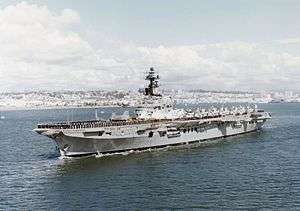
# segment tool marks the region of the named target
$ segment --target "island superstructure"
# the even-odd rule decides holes
[[[52,139],[56,142],[62,156],[71,157],[123,152],[135,150],[143,150],[196,143],[205,144],[230,136],[238,135],[255,131],[260,130],[266,121],[271,118],[270,114],[256,107],[242,106],[237,106],[229,108],[224,107],[207,109],[197,108],[193,110],[175,108],[172,100],[163,96],[157,92],[160,77],[152,67],[145,78],[149,82],[148,86],[144,89],[144,96],[143,103],[135,109],[135,116],[129,116],[127,112],[121,116],[112,115],[111,119],[105,120],[75,121],[68,122],[50,123],[40,124],[33,130]]]

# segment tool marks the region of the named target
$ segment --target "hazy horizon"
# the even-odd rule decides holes
[[[49,92],[51,93],[56,92],[60,93],[65,92],[96,92],[101,91],[108,92],[121,91],[128,92],[126,91],[133,92],[138,92],[140,88],[141,89],[143,89],[146,87],[139,87],[135,88],[122,88],[124,89],[118,88],[105,88],[85,89],[34,89],[23,90],[7,91],[0,91],[0,94],[20,93],[41,92]],[[211,89],[199,89],[195,88],[187,89],[182,89],[178,88],[178,89],[159,88],[158,92],[163,91],[176,91],[191,92],[195,92],[199,91],[217,93],[280,93],[291,92],[295,94],[300,94],[300,91],[286,90],[259,90],[255,91],[239,90],[231,90]]]
[[[222,2],[214,0],[188,1],[170,0],[162,1],[128,0],[120,1],[102,1],[92,0],[88,1],[56,0],[36,1],[1,0],[0,5],[0,92],[12,92],[42,90],[57,91],[62,90],[137,89],[144,86],[144,73],[152,66],[157,69],[162,78],[161,82],[164,89],[192,89],[238,91],[300,91],[300,26],[296,23],[300,16],[300,2],[295,0],[275,0],[249,1],[237,0]]]

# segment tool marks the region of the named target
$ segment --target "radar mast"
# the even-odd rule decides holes
[[[158,74],[157,75],[153,67],[151,67],[147,75],[146,76],[145,80],[148,80],[149,82],[148,87],[145,88],[145,95],[148,96],[161,96],[161,94],[159,94],[155,93],[155,89],[159,87],[159,83],[158,83],[160,78]]]

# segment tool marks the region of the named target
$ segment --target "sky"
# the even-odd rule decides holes
[[[136,89],[144,86],[143,78],[147,70],[152,66],[160,73],[163,89],[189,89],[259,91],[281,91],[285,90],[300,91],[300,25],[296,23],[300,18],[300,1],[296,0],[191,0],[187,1],[179,0],[150,1],[144,0],[116,0],[112,1],[94,0],[30,0],[26,1],[8,0],[0,0],[0,92],[39,90],[82,90],[105,89]]]

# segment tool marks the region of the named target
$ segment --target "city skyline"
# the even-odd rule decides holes
[[[272,91],[285,90],[300,91],[300,30],[295,21],[300,17],[298,13],[300,5],[297,1],[233,1],[220,2],[214,1],[189,1],[188,4],[182,1],[171,1],[159,2],[135,1],[91,1],[87,2],[79,1],[4,1],[0,3],[0,78],[0,92],[39,90],[75,90],[139,88],[143,86],[144,73],[152,66],[157,69],[162,77],[163,87],[170,89],[188,89],[258,91],[263,90]]]

